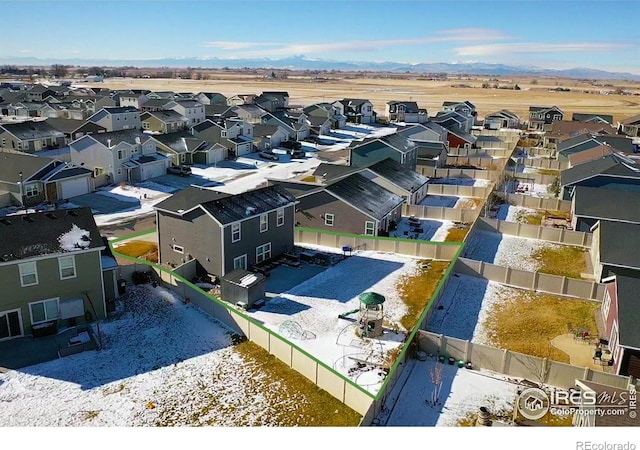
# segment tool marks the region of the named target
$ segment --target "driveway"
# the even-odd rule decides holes
[[[149,181],[166,186],[176,191],[184,189],[192,185],[210,187],[218,186],[222,184],[197,175],[185,176],[184,177],[172,174],[168,174],[148,180]]]

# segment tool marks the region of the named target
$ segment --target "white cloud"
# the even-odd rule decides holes
[[[619,49],[630,47],[630,44],[621,42],[585,42],[581,43],[501,43],[466,46],[453,48],[457,55],[462,56],[491,56],[524,53],[530,54],[535,53],[547,54],[552,53],[582,53],[607,52]]]
[[[24,50],[19,50],[19,53],[31,53],[34,51],[30,49],[22,49]]]
[[[280,56],[302,54],[308,55],[312,54],[338,52],[372,52],[386,47],[416,45],[440,42],[492,41],[508,39],[509,37],[499,30],[479,28],[461,28],[435,32],[433,36],[417,38],[339,41],[315,43],[277,43],[222,41],[205,42],[202,46],[220,49],[224,51],[233,51],[242,50],[238,56],[248,57],[261,56]]]

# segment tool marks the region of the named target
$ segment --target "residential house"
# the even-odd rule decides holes
[[[613,282],[608,282],[606,285],[604,298],[600,309],[605,327],[605,335],[608,342],[607,347],[611,355],[611,373],[623,376],[631,376],[637,379],[640,375],[640,310],[638,306],[638,294],[640,290],[640,273],[636,276],[613,275]]]
[[[0,148],[6,148],[31,153],[43,150],[59,148],[65,146],[65,134],[55,129],[44,121],[26,121],[19,123],[14,123],[0,124]]]
[[[151,131],[157,133],[161,133],[165,134],[184,130],[190,127],[190,120],[174,110],[159,110],[161,111],[143,112],[140,116],[141,125],[143,130]]]
[[[255,94],[237,94],[227,98],[227,106],[235,106],[248,105],[253,104],[255,99],[259,95]]]
[[[270,113],[257,105],[248,104],[230,107],[222,116],[223,119],[234,118],[242,119],[244,121],[251,124],[262,124],[266,123],[266,117],[270,115]]]
[[[280,186],[271,186],[235,195],[193,187],[179,191],[167,199],[155,205],[159,247],[159,263],[176,266],[195,258],[201,271],[220,277],[238,268],[246,270],[294,249],[295,197]]]
[[[65,141],[65,145],[74,140],[84,135],[96,133],[106,132],[105,128],[92,122],[86,122],[81,120],[77,120],[61,118],[50,118],[45,121],[48,124],[56,130],[64,133]]]
[[[405,168],[391,159],[386,159],[370,166],[359,172],[362,176],[395,194],[403,198],[405,203],[411,205],[419,204],[427,195],[428,178],[413,171]]]
[[[143,112],[152,112],[165,110],[169,109],[166,107],[173,101],[165,98],[149,98],[139,109]]]
[[[586,401],[576,406],[572,421],[574,427],[606,427],[604,428],[592,428],[593,431],[606,430],[615,433],[610,427],[636,427],[640,426],[640,417],[628,413],[631,409],[630,387],[634,380],[629,380],[629,386],[623,387],[606,385],[583,379],[576,379],[575,385],[577,393],[584,399],[588,398],[586,392],[590,397],[596,399],[596,406]],[[637,407],[634,403],[633,408]]]
[[[261,94],[253,99],[253,103],[272,113],[273,113],[287,109],[289,106],[289,96],[287,92],[266,91]]]
[[[331,129],[338,129],[344,127],[346,123],[346,117],[339,112],[339,108],[330,103],[323,102],[310,105],[303,108],[304,114],[310,119],[313,117],[328,118],[331,122]],[[314,126],[312,122],[312,131]]]
[[[515,129],[520,128],[520,119],[518,115],[506,109],[502,109],[502,110],[485,115],[483,121],[483,125],[485,129],[497,130],[501,128],[510,128]]]
[[[149,99],[144,91],[139,92],[123,93],[119,95],[119,107],[131,107],[135,108],[139,110],[144,103]]]
[[[428,114],[427,109],[418,107],[417,103],[412,101],[389,101],[386,105],[386,110],[385,112],[390,122],[420,123],[424,123],[428,121]]]
[[[307,116],[306,120],[309,127],[309,134],[317,136],[330,134],[333,124],[333,120],[327,117]]]
[[[64,200],[91,192],[93,188],[92,172],[82,167],[76,167],[62,160],[17,152],[0,152],[0,192],[9,194],[9,203],[18,206],[34,206],[46,201],[53,203],[60,200]]]
[[[333,163],[320,163],[313,173],[314,183],[318,186],[325,185],[331,182],[351,175],[362,171],[366,168]]]
[[[474,104],[469,101],[460,102],[450,101],[444,101],[442,105],[442,110],[446,112],[457,112],[469,116],[476,117],[477,115],[476,108]]]
[[[430,121],[423,124],[416,124],[397,128],[397,133],[416,144],[420,144],[426,142],[436,142],[447,143],[448,130],[435,122]]]
[[[297,196],[299,203],[296,209],[296,221],[299,226],[332,231],[373,236],[381,236],[388,235],[389,227],[400,220],[404,199],[381,186],[372,182],[360,173],[355,173],[348,176],[337,179],[325,185],[301,194]]]
[[[447,139],[449,149],[454,148],[465,148],[467,149],[476,148],[477,136],[471,134],[458,129],[449,129]]]
[[[589,232],[592,227],[600,220],[614,222],[620,222],[640,224],[640,192],[626,191],[618,191],[600,188],[577,186],[573,193],[571,212],[572,222],[572,228],[577,231]]]
[[[165,105],[165,109],[170,109],[177,112],[189,120],[189,125],[192,126],[196,125],[202,122],[206,119],[204,105],[195,100],[176,100]]]
[[[148,99],[163,99],[173,101],[176,97],[176,96],[175,92],[171,91],[151,91],[153,92],[149,92],[145,95],[147,95]]]
[[[529,106],[529,117],[528,128],[529,130],[544,131],[547,125],[551,125],[554,121],[563,120],[564,114],[562,110],[556,106],[546,107],[548,106]]]
[[[150,135],[134,129],[88,135],[82,137],[70,143],[70,159],[72,163],[91,169],[94,173],[96,187],[114,183],[142,181],[166,174],[170,161],[167,157],[156,152],[156,146]]]
[[[206,141],[212,144],[219,144],[225,147],[228,152],[228,157],[233,158],[239,157],[253,152],[253,125],[240,119],[226,119],[218,123],[216,123],[210,120],[206,120],[192,128],[193,135]]]
[[[421,142],[417,144],[417,164],[416,171],[421,171],[420,166],[424,167],[443,168],[446,164],[449,147],[447,142]]]
[[[355,141],[348,147],[349,153],[349,161],[350,165],[360,167],[366,167],[389,158],[393,159],[404,167],[414,171],[417,164],[417,145],[413,142],[397,133],[377,138],[366,139],[362,142]]]
[[[458,130],[466,133],[470,133],[475,121],[474,117],[457,111],[449,111],[447,112],[438,112],[435,117],[431,117],[431,121],[436,123],[448,130]]]
[[[618,123],[618,129],[621,133],[631,137],[640,137],[640,115],[638,115],[625,119]]]
[[[616,129],[605,123],[597,122],[585,122],[560,120],[552,123],[549,128],[544,134],[543,139],[543,145],[548,148],[557,149],[562,142],[586,134],[614,135],[617,133]]]
[[[228,111],[230,107],[226,105],[213,104],[213,105],[204,105],[205,111],[205,115],[206,119],[210,119],[214,121],[217,121],[223,118],[224,114]]]
[[[609,189],[618,191],[640,191],[640,166],[633,160],[616,153],[604,156],[601,158],[586,162],[562,171],[560,175],[561,193],[561,199],[570,200],[576,186],[583,186]]]
[[[112,132],[135,129],[141,130],[140,113],[135,107],[109,107],[107,108],[103,108],[88,118],[87,121],[101,126],[108,132]]]
[[[153,135],[152,139],[155,143],[157,152],[171,159],[171,162],[176,165],[184,165],[199,164],[208,165],[220,162],[228,158],[227,150],[222,144],[211,144],[202,139],[195,137],[185,130],[166,134]]]
[[[332,103],[337,109],[338,113],[346,117],[346,122],[361,124],[372,124],[376,122],[377,114],[373,109],[373,105],[369,100],[363,99],[358,99],[344,98],[346,99],[339,100]]]
[[[218,105],[227,106],[227,99],[224,95],[220,93],[208,92],[200,92],[194,96],[194,100],[198,101],[205,106]]]
[[[40,84],[36,84],[25,92],[26,96],[26,100],[32,102],[42,102],[46,98],[50,96],[56,96],[56,92],[48,87]]]
[[[253,126],[253,145],[259,150],[269,150],[280,146],[281,142],[289,140],[289,133],[283,126],[264,124],[257,124]]]
[[[107,310],[105,291],[105,283],[112,282],[104,277],[101,251],[106,247],[89,208],[73,209],[8,216],[0,218],[0,272],[0,278],[4,294],[0,296],[0,340],[7,340],[29,335],[38,336],[46,334],[55,334],[57,330],[88,321],[105,318]]]
[[[613,115],[600,114],[580,113],[573,113],[571,121],[575,121],[587,123],[599,123],[613,125]]]
[[[580,164],[594,160],[598,159],[617,152],[612,146],[602,144],[598,146],[587,149],[580,152],[574,153],[568,155],[569,164],[569,168],[574,167]]]
[[[626,222],[600,220],[591,228],[593,235],[591,249],[591,259],[593,267],[596,282],[602,282],[613,275],[640,277],[640,225]]]
[[[287,131],[291,140],[304,140],[309,135],[310,131],[309,123],[307,120],[307,116],[302,113],[298,114],[279,112],[274,113],[269,113],[262,117],[262,124],[267,124],[281,126]]]

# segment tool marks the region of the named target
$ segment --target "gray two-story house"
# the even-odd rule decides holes
[[[78,323],[104,318],[107,310],[104,284],[103,261],[101,254],[105,245],[89,208],[73,209],[0,217],[0,283],[2,287],[0,298],[0,341],[30,335],[55,333],[58,328],[72,326]],[[113,286],[112,278],[107,280]]]
[[[297,202],[294,196],[278,185],[233,195],[203,188],[190,187],[180,191],[155,206],[159,248],[159,263],[177,266],[195,258],[201,271],[220,277],[236,269],[248,269],[294,249],[295,206]]]

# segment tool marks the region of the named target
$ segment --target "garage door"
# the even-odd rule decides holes
[[[164,163],[156,163],[158,164],[146,165],[144,167],[143,174],[143,179],[148,179],[158,177],[166,174],[165,166]]]
[[[62,180],[61,185],[62,199],[66,199],[85,194],[89,193],[88,181],[87,178],[73,180],[63,181]]]

